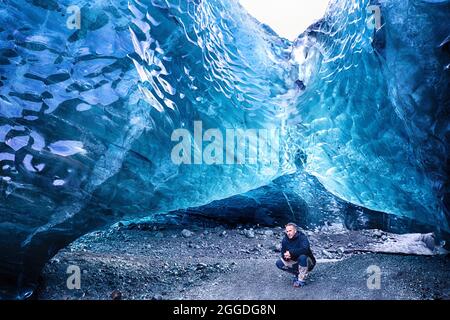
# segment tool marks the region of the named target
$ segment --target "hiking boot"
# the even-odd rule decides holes
[[[300,281],[302,280],[295,279],[295,281],[293,281],[293,286],[296,287],[301,287],[305,286],[306,282],[305,284],[305,281]]]

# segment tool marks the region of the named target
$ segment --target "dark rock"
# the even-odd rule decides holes
[[[121,300],[122,298],[122,293],[118,290],[117,289],[115,290],[111,293],[111,299],[114,300]]]
[[[276,243],[275,245],[274,243],[272,250],[275,252],[281,252],[281,243]]]
[[[255,233],[254,233],[253,229],[244,229],[244,235],[248,238],[253,238],[255,237]]]
[[[382,232],[380,230],[376,230],[373,232],[373,236],[376,237],[380,238],[382,236]]]
[[[207,264],[202,263],[198,263],[196,266],[196,270],[201,270],[206,268],[207,266]]]
[[[127,227],[128,230],[132,230],[137,229],[137,224],[135,223],[130,223]]]
[[[192,236],[193,234],[194,233],[186,229],[183,229],[181,233],[183,237],[187,238]]]
[[[270,237],[271,236],[273,236],[274,232],[271,230],[265,230],[264,232],[264,236],[265,235]]]

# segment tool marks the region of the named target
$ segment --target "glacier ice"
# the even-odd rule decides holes
[[[235,0],[151,0],[111,1],[65,0],[59,1],[7,0],[0,5],[0,292],[5,297],[25,298],[34,290],[42,265],[61,248],[88,231],[122,219],[148,217],[170,211],[203,205],[270,184],[274,179],[303,170],[291,184],[298,184],[298,194],[308,203],[315,203],[304,179],[310,175],[316,177],[327,190],[342,200],[370,209],[417,220],[448,232],[449,203],[448,188],[450,28],[448,24],[450,1],[396,0],[331,0],[326,16],[310,27],[293,42],[281,38],[269,27],[249,16]],[[172,132],[181,127],[193,133],[195,121],[201,121],[205,129],[278,129],[280,149],[276,167],[264,161],[231,165],[177,165],[171,160]],[[80,29],[69,28],[67,23],[76,10],[67,11],[70,6],[78,6],[80,14]],[[374,24],[373,6],[380,8],[381,27]]]

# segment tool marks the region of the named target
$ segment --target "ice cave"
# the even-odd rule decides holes
[[[174,212],[200,211],[223,220],[245,219],[248,214],[269,226],[282,210],[304,224],[316,224],[327,220],[346,219],[357,211],[372,222],[383,216],[398,219],[397,232],[409,232],[414,225],[449,240],[450,54],[450,0],[331,0],[323,16],[290,40],[248,13],[238,0],[5,0],[0,5],[0,296],[9,299],[24,299],[32,295],[44,264],[59,250],[86,233],[123,221],[162,219]]]

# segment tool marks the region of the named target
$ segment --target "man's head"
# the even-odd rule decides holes
[[[287,224],[286,224],[285,228],[285,232],[288,238],[291,239],[294,237],[297,232],[298,228],[296,224],[291,222]]]

